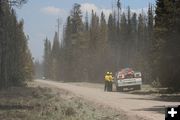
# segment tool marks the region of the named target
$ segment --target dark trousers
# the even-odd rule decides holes
[[[113,87],[112,81],[109,81],[109,91],[112,91],[112,85]]]
[[[104,91],[112,91],[112,81],[105,81]]]
[[[107,81],[105,81],[104,91],[108,91],[109,87],[109,82]]]

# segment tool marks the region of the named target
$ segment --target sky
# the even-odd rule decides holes
[[[110,12],[111,14],[113,3],[115,7],[116,0],[28,0],[28,3],[24,5],[20,8],[16,8],[16,10],[17,16],[19,20],[23,19],[24,21],[24,30],[26,35],[29,35],[30,38],[28,42],[32,55],[35,59],[36,60],[42,61],[43,59],[43,52],[44,40],[46,37],[52,41],[53,41],[53,37],[56,30],[57,32],[57,19],[60,18],[61,28],[60,34],[62,39],[62,28],[65,23],[67,16],[69,15],[74,3],[78,3],[81,4],[81,9],[84,15],[86,11],[90,14],[92,10],[92,9],[98,13],[96,14],[99,14],[103,11],[105,14],[107,19]],[[133,13],[134,12],[141,13],[142,9],[146,11],[149,3],[155,4],[155,0],[121,0],[122,4],[122,8],[125,9],[129,6],[131,7]]]

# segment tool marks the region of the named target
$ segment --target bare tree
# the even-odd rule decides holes
[[[8,3],[12,6],[20,7],[21,6],[26,3],[27,3],[28,0],[0,0],[0,5],[2,5],[4,3]]]

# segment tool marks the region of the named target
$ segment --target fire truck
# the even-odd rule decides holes
[[[130,68],[127,68],[123,69],[119,71],[115,74],[114,83],[115,81],[116,89],[117,91],[121,91],[121,93],[124,89],[125,88],[132,89],[133,87],[133,90],[140,90],[142,85],[142,76],[141,72],[136,72],[132,69]]]

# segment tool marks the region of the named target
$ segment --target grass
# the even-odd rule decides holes
[[[152,99],[161,101],[176,102],[180,102],[180,92],[173,92],[167,88],[163,88],[159,87],[160,88],[155,88],[150,85],[142,85],[142,89],[140,90],[130,91],[127,93],[142,95],[150,95],[155,98]]]
[[[120,117],[116,112],[109,110],[98,108],[67,92],[63,90],[56,90],[48,88],[35,86],[32,84],[30,84],[29,87],[18,87],[9,89],[5,91],[0,91],[0,120],[120,120]]]

